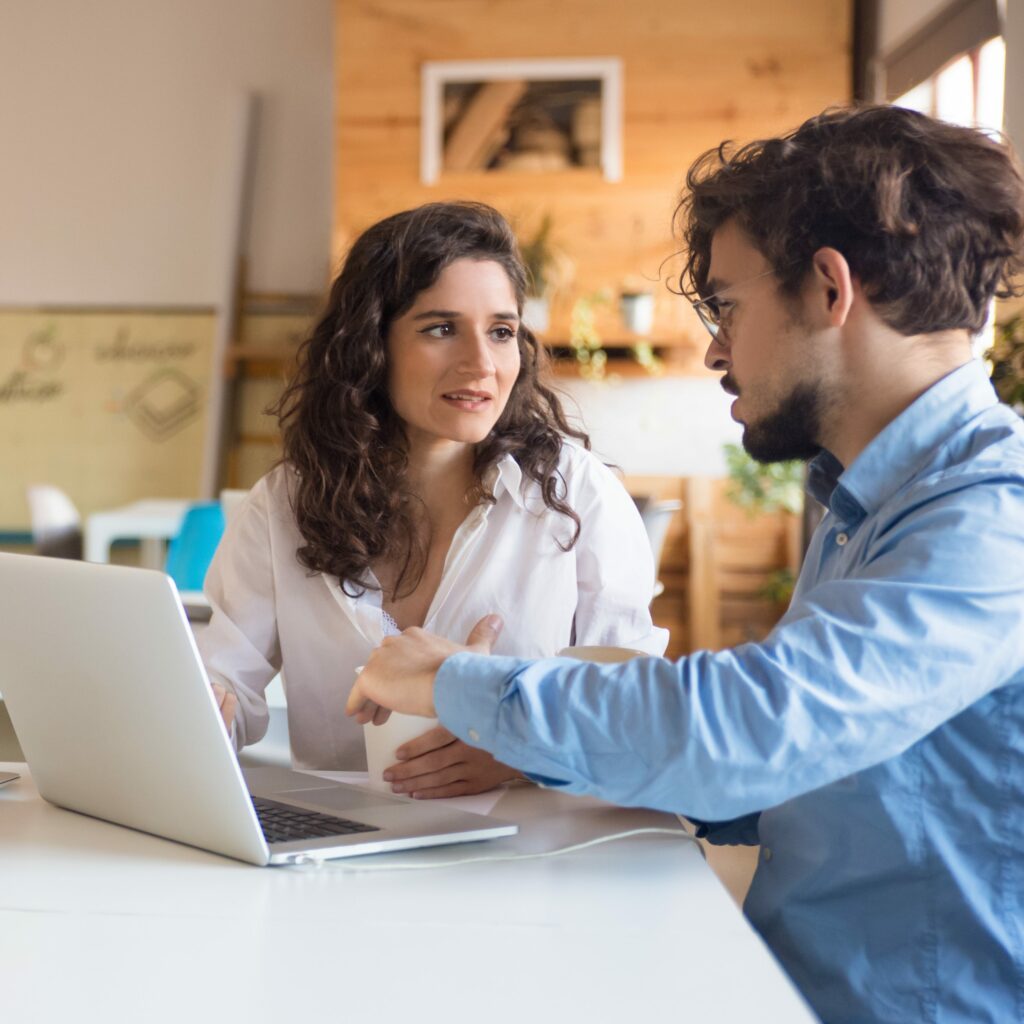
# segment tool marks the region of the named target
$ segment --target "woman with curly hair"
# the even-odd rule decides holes
[[[496,651],[526,657],[550,656],[564,646],[608,644],[662,654],[668,634],[653,627],[648,609],[655,571],[641,519],[619,480],[589,452],[589,439],[567,423],[556,395],[540,380],[544,352],[520,318],[527,278],[511,229],[499,212],[478,203],[433,203],[400,213],[375,224],[356,240],[331,290],[326,311],[300,350],[298,370],[274,409],[283,428],[283,460],[256,485],[229,525],[205,582],[214,614],[200,638],[201,651],[238,749],[263,737],[269,719],[263,690],[279,670],[284,673],[293,764],[301,769],[359,769],[365,764],[361,730],[343,712],[357,669],[386,636],[417,625],[461,642],[484,613],[498,612],[506,624]],[[421,737],[398,772],[395,790],[424,798],[480,792],[518,774],[439,727]]]

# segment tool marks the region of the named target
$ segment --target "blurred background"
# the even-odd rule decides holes
[[[762,636],[783,610],[801,549],[799,468],[752,468],[733,447],[739,438],[716,378],[702,369],[703,331],[687,304],[669,291],[680,267],[671,221],[687,167],[707,147],[780,133],[830,105],[857,99],[900,102],[954,121],[999,129],[1024,142],[1024,4],[991,0],[675,0],[561,0],[90,0],[7,0],[0,10],[0,359],[0,546],[32,551],[55,521],[87,557],[157,564],[180,531],[185,507],[250,487],[279,454],[275,423],[262,412],[275,397],[347,247],[362,228],[392,212],[435,199],[464,198],[493,202],[513,221],[535,277],[529,318],[552,352],[556,381],[604,459],[618,466],[647,518],[661,564],[655,618],[672,630],[671,654]],[[1015,310],[996,310],[990,345]]]

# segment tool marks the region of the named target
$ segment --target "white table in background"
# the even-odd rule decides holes
[[[4,1018],[24,1024],[57,1020],[175,1022],[327,1020],[447,1024],[712,1020],[719,1024],[801,1024],[815,1019],[691,843],[667,836],[640,836],[553,858],[466,864],[427,870],[353,872],[354,860],[306,868],[256,868],[51,807],[39,798],[24,765],[2,765],[27,774],[0,790],[0,983]],[[553,849],[601,835],[649,825],[675,826],[672,816],[616,808],[527,787],[512,787],[492,813],[522,826],[517,838],[371,857],[364,864],[415,863]]]
[[[189,499],[146,499],[116,508],[93,513],[86,518],[84,538],[84,559],[91,562],[109,562],[112,543],[118,539],[138,539],[141,543],[141,565],[150,568],[163,568],[166,542],[178,534],[185,511],[191,503]]]

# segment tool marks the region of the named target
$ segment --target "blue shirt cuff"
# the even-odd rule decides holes
[[[518,672],[530,662],[514,658],[459,653],[448,658],[443,662],[435,677],[434,690],[434,702],[438,717],[444,726],[465,742],[488,749],[496,741],[498,726],[498,710],[508,685]]]
[[[438,719],[451,732],[465,743],[486,750],[511,767],[522,770],[527,777],[540,785],[552,788],[566,786],[565,781],[527,771],[522,764],[517,764],[514,750],[503,749],[500,721],[500,705],[515,684],[517,675],[532,663],[528,660],[506,657],[460,653],[445,659],[435,677],[434,703]]]
[[[444,728],[454,733],[463,741],[490,751],[498,743],[498,710],[508,687],[519,671],[530,664],[516,657],[497,657],[486,654],[454,654],[444,660],[434,679],[434,707]]]

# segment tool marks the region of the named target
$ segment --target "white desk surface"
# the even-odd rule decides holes
[[[669,836],[645,835],[549,859],[468,864],[431,870],[355,872],[356,860],[306,868],[257,868],[54,808],[39,798],[24,765],[7,764],[24,778],[0,788],[0,987],[3,1019],[22,1024],[68,1020],[83,1022],[349,1022],[544,1022],[685,1021],[709,1015],[718,1024],[812,1022],[814,1018],[692,845]],[[362,864],[407,863],[552,849],[599,835],[647,825],[674,826],[672,816],[622,809],[526,787],[512,787],[493,813],[522,825],[518,838],[368,858]]]

